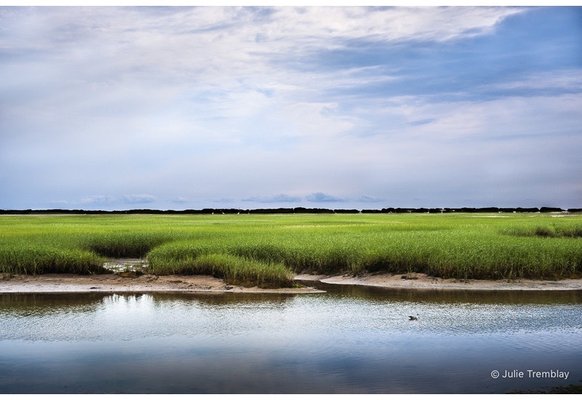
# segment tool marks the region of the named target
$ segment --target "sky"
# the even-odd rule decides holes
[[[95,7],[0,7],[0,208],[150,209],[315,207],[332,208],[435,207],[582,207],[582,7]]]

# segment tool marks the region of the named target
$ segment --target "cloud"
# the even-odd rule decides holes
[[[80,200],[80,204],[90,206],[112,205],[116,201],[114,197],[106,195],[93,195],[85,197],[84,198]]]
[[[126,204],[144,204],[153,203],[156,201],[156,197],[152,195],[146,194],[128,194],[130,195],[125,195],[121,197],[121,201]]]
[[[113,206],[122,204],[129,205],[135,205],[153,203],[156,201],[156,197],[151,195],[145,194],[129,194],[125,195],[118,196],[106,195],[92,195],[83,198],[77,203],[84,206]]]
[[[316,192],[306,196],[306,200],[310,202],[324,203],[329,202],[342,202],[345,200],[343,199],[335,196],[320,192]]]
[[[347,132],[359,122],[345,115],[338,102],[324,97],[327,91],[377,85],[398,79],[390,70],[380,64],[323,70],[310,57],[333,48],[349,49],[359,44],[353,41],[386,42],[417,40],[440,42],[488,32],[505,18],[524,11],[517,8],[319,8],[185,7],[163,13],[147,8],[119,8],[65,7],[40,9],[28,8],[2,9],[0,17],[5,27],[0,36],[0,47],[8,55],[0,67],[2,75],[9,78],[0,80],[0,101],[3,111],[23,134],[18,137],[28,141],[29,132],[56,126],[46,136],[56,143],[67,141],[79,148],[88,143],[90,149],[126,150],[128,144],[142,143],[143,147],[194,140],[200,145],[217,143],[232,144],[253,140],[245,124],[255,127],[259,118],[271,134],[258,133],[261,141],[281,130],[280,136],[290,138],[317,135],[333,136]],[[307,71],[295,68],[293,60],[307,59]],[[32,113],[36,116],[32,121],[27,117]]]
[[[283,61],[311,55],[322,50],[349,48],[351,41],[363,40],[372,42],[429,41],[439,42],[488,33],[506,18],[525,11],[517,8],[485,7],[422,8],[318,7],[295,8],[215,7],[177,8],[169,13],[160,13],[144,8],[85,7],[3,9],[0,17],[4,27],[0,45],[16,61],[23,52],[48,61],[42,70],[27,56],[25,66],[38,72],[36,82],[52,75],[55,85],[62,76],[61,85],[84,85],[90,92],[117,92],[138,79],[143,86],[146,76],[155,83],[161,79],[170,93],[186,83],[186,88],[198,87],[202,92],[219,88],[249,87],[259,76],[263,88],[273,90],[294,90],[301,86],[287,70],[279,71]],[[370,83],[386,77],[365,74],[379,67],[369,66],[365,69],[330,72],[328,77],[334,77],[338,86],[359,84],[359,80],[354,81],[354,74],[361,74]],[[69,67],[77,73],[71,75],[61,75]]]
[[[492,89],[512,91],[527,89],[528,90],[551,90],[565,92],[582,92],[582,69],[562,69],[560,70],[548,71],[533,73],[515,80],[488,85],[486,89],[492,90]]]
[[[299,203],[302,199],[301,197],[284,194],[279,194],[271,196],[257,196],[249,197],[242,200],[246,202],[267,203]]]

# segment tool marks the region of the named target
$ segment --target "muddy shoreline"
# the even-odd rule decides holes
[[[582,279],[569,279],[556,281],[532,280],[497,280],[499,281],[446,279],[431,277],[424,274],[412,273],[414,274],[368,274],[360,276],[297,275],[294,279],[302,284],[292,288],[266,289],[255,287],[251,288],[226,284],[223,280],[207,275],[184,276],[172,275],[167,276],[124,274],[84,275],[62,274],[50,274],[33,276],[0,274],[0,293],[79,293],[100,292],[107,293],[132,292],[147,293],[158,292],[199,293],[274,293],[295,294],[322,293],[323,291],[309,286],[310,282],[321,282],[326,284],[377,287],[392,289],[422,290],[505,291],[569,291],[582,290]]]
[[[320,293],[324,291],[308,287],[303,287],[268,289],[253,287],[245,287],[227,284],[221,279],[205,275],[198,275],[184,276],[174,275],[158,276],[154,275],[114,274],[93,275],[49,274],[32,276],[28,275],[5,275],[0,275],[0,293],[87,293],[91,292],[102,293],[119,293],[123,292],[146,293],[278,293],[289,294]]]
[[[302,281],[315,280],[326,284],[345,285],[351,285],[397,289],[424,290],[452,290],[475,291],[563,291],[582,290],[582,279],[568,279],[552,281],[546,280],[529,280],[525,279],[513,280],[486,280],[464,279],[446,279],[433,277],[422,273],[394,274],[378,273],[380,274],[365,274],[360,276],[342,275],[338,276],[312,275],[299,275],[295,278]]]

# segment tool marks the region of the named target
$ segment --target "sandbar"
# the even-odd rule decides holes
[[[422,273],[394,274],[381,273],[357,275],[317,275],[301,274],[295,276],[295,280],[302,284],[291,288],[270,288],[248,287],[227,284],[221,279],[206,275],[168,275],[160,276],[147,274],[141,275],[110,274],[90,275],[60,274],[24,275],[0,274],[0,293],[83,293],[92,292],[115,293],[128,292],[143,293],[166,292],[195,293],[199,292],[212,293],[273,293],[292,294],[325,293],[323,289],[311,287],[310,282],[315,286],[319,282],[332,285],[352,285],[392,289],[427,290],[509,291],[582,291],[582,279],[546,280],[529,280],[523,279],[507,280],[446,279],[433,277]]]
[[[331,276],[321,275],[298,275],[295,279],[305,282],[312,281],[317,281],[328,284],[343,285],[352,285],[398,289],[439,290],[467,290],[490,291],[561,291],[582,290],[582,279],[542,280],[517,279],[513,280],[488,280],[466,279],[446,279],[434,277],[420,273],[396,274],[379,273],[377,274],[364,274],[359,276],[347,275],[335,275]]]
[[[142,293],[197,293],[201,292],[208,293],[274,293],[291,294],[320,293],[324,292],[307,286],[273,289],[254,287],[245,287],[227,284],[221,279],[205,275],[167,275],[161,276],[145,274],[141,275],[134,275],[130,274],[126,276],[118,274],[85,275],[65,274],[19,275],[0,274],[0,293],[83,293],[92,292],[115,293],[129,292]]]

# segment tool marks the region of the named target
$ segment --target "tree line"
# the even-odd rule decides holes
[[[294,207],[292,208],[271,208],[249,209],[227,208],[211,208],[175,210],[141,209],[119,210],[95,210],[73,209],[4,209],[0,210],[0,214],[8,215],[25,214],[189,214],[193,215],[232,214],[360,214],[381,214],[428,213],[433,214],[446,213],[546,213],[551,212],[574,213],[582,212],[582,208],[574,208],[564,209],[556,207],[533,207],[525,208],[521,207],[513,208],[488,207],[476,208],[469,207],[453,208],[402,208],[360,209],[339,209],[317,208]]]

